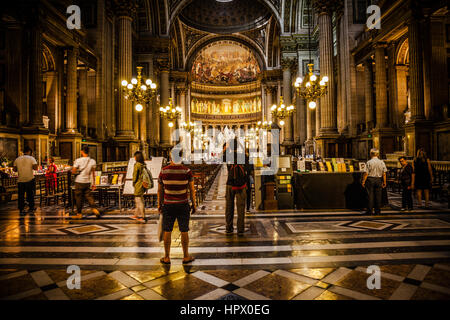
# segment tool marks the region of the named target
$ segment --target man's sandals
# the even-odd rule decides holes
[[[182,260],[182,264],[187,264],[192,262],[196,259],[193,257],[189,257],[188,259],[184,259]],[[162,257],[160,260],[161,263],[164,264],[171,264],[170,257],[167,261],[166,258],[167,257]]]

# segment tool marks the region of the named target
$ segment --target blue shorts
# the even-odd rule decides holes
[[[175,221],[176,219],[178,222],[180,232],[189,232],[190,211],[190,207],[188,203],[182,203],[180,204],[163,204],[162,211],[163,217],[162,219],[163,231],[168,232],[172,232]]]

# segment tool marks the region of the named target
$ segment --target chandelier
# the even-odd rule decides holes
[[[168,120],[169,121],[168,126],[172,128],[174,126],[174,122],[181,116],[181,113],[182,109],[178,106],[174,107],[173,105],[172,98],[169,98],[169,105],[165,107],[161,107],[159,108],[161,117]]]
[[[258,123],[256,125],[256,129],[257,131],[262,130],[271,131],[272,127],[272,121],[258,121]]]
[[[196,127],[195,123],[194,123],[190,121],[186,122],[181,123],[180,128],[189,133],[192,133]]]
[[[126,99],[137,103],[136,108],[137,111],[142,111],[142,104],[148,104],[154,96],[156,92],[156,85],[151,79],[147,79],[144,83],[141,75],[143,67],[139,66],[137,68],[137,78],[132,78],[130,83],[126,80],[122,80],[122,89],[124,93]]]
[[[298,95],[307,101],[308,107],[311,109],[315,109],[317,105],[316,102],[318,99],[327,93],[327,84],[329,80],[327,76],[323,76],[320,82],[318,78],[313,72],[313,68],[314,64],[312,63],[311,54],[311,36],[312,14],[311,1],[308,1],[307,5],[308,9],[308,46],[309,56],[308,73],[305,77],[305,79],[298,77],[294,85],[296,89]]]
[[[272,116],[275,118],[281,119],[280,124],[282,126],[285,124],[283,119],[292,115],[294,111],[295,107],[292,105],[286,107],[284,103],[283,98],[284,97],[280,96],[280,103],[278,106],[274,104],[271,108]]]
[[[313,73],[313,64],[308,64],[309,72],[304,79],[298,77],[294,85],[298,93],[302,98],[306,100],[310,109],[314,109],[316,106],[316,100],[318,99],[327,93],[327,84],[329,80],[327,76],[324,76],[319,82],[319,78]]]

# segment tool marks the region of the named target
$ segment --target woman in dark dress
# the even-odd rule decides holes
[[[423,207],[422,204],[422,193],[424,193],[425,201],[425,207],[430,209],[429,200],[429,195],[433,180],[433,177],[431,163],[426,154],[425,150],[421,147],[417,152],[417,156],[413,164],[413,168],[415,175],[415,188],[419,207]]]

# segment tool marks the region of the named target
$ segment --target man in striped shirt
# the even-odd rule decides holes
[[[175,220],[177,220],[181,234],[181,241],[184,255],[183,264],[194,261],[193,257],[189,256],[188,251],[188,245],[189,241],[188,234],[189,229],[190,209],[188,198],[188,190],[189,190],[192,207],[192,213],[195,213],[195,192],[193,175],[190,169],[181,164],[177,164],[172,160],[169,165],[162,169],[158,180],[159,184],[158,191],[158,211],[163,215],[162,222],[164,234],[163,238],[164,240],[165,256],[159,261],[164,264],[170,264],[170,256],[171,234]]]

